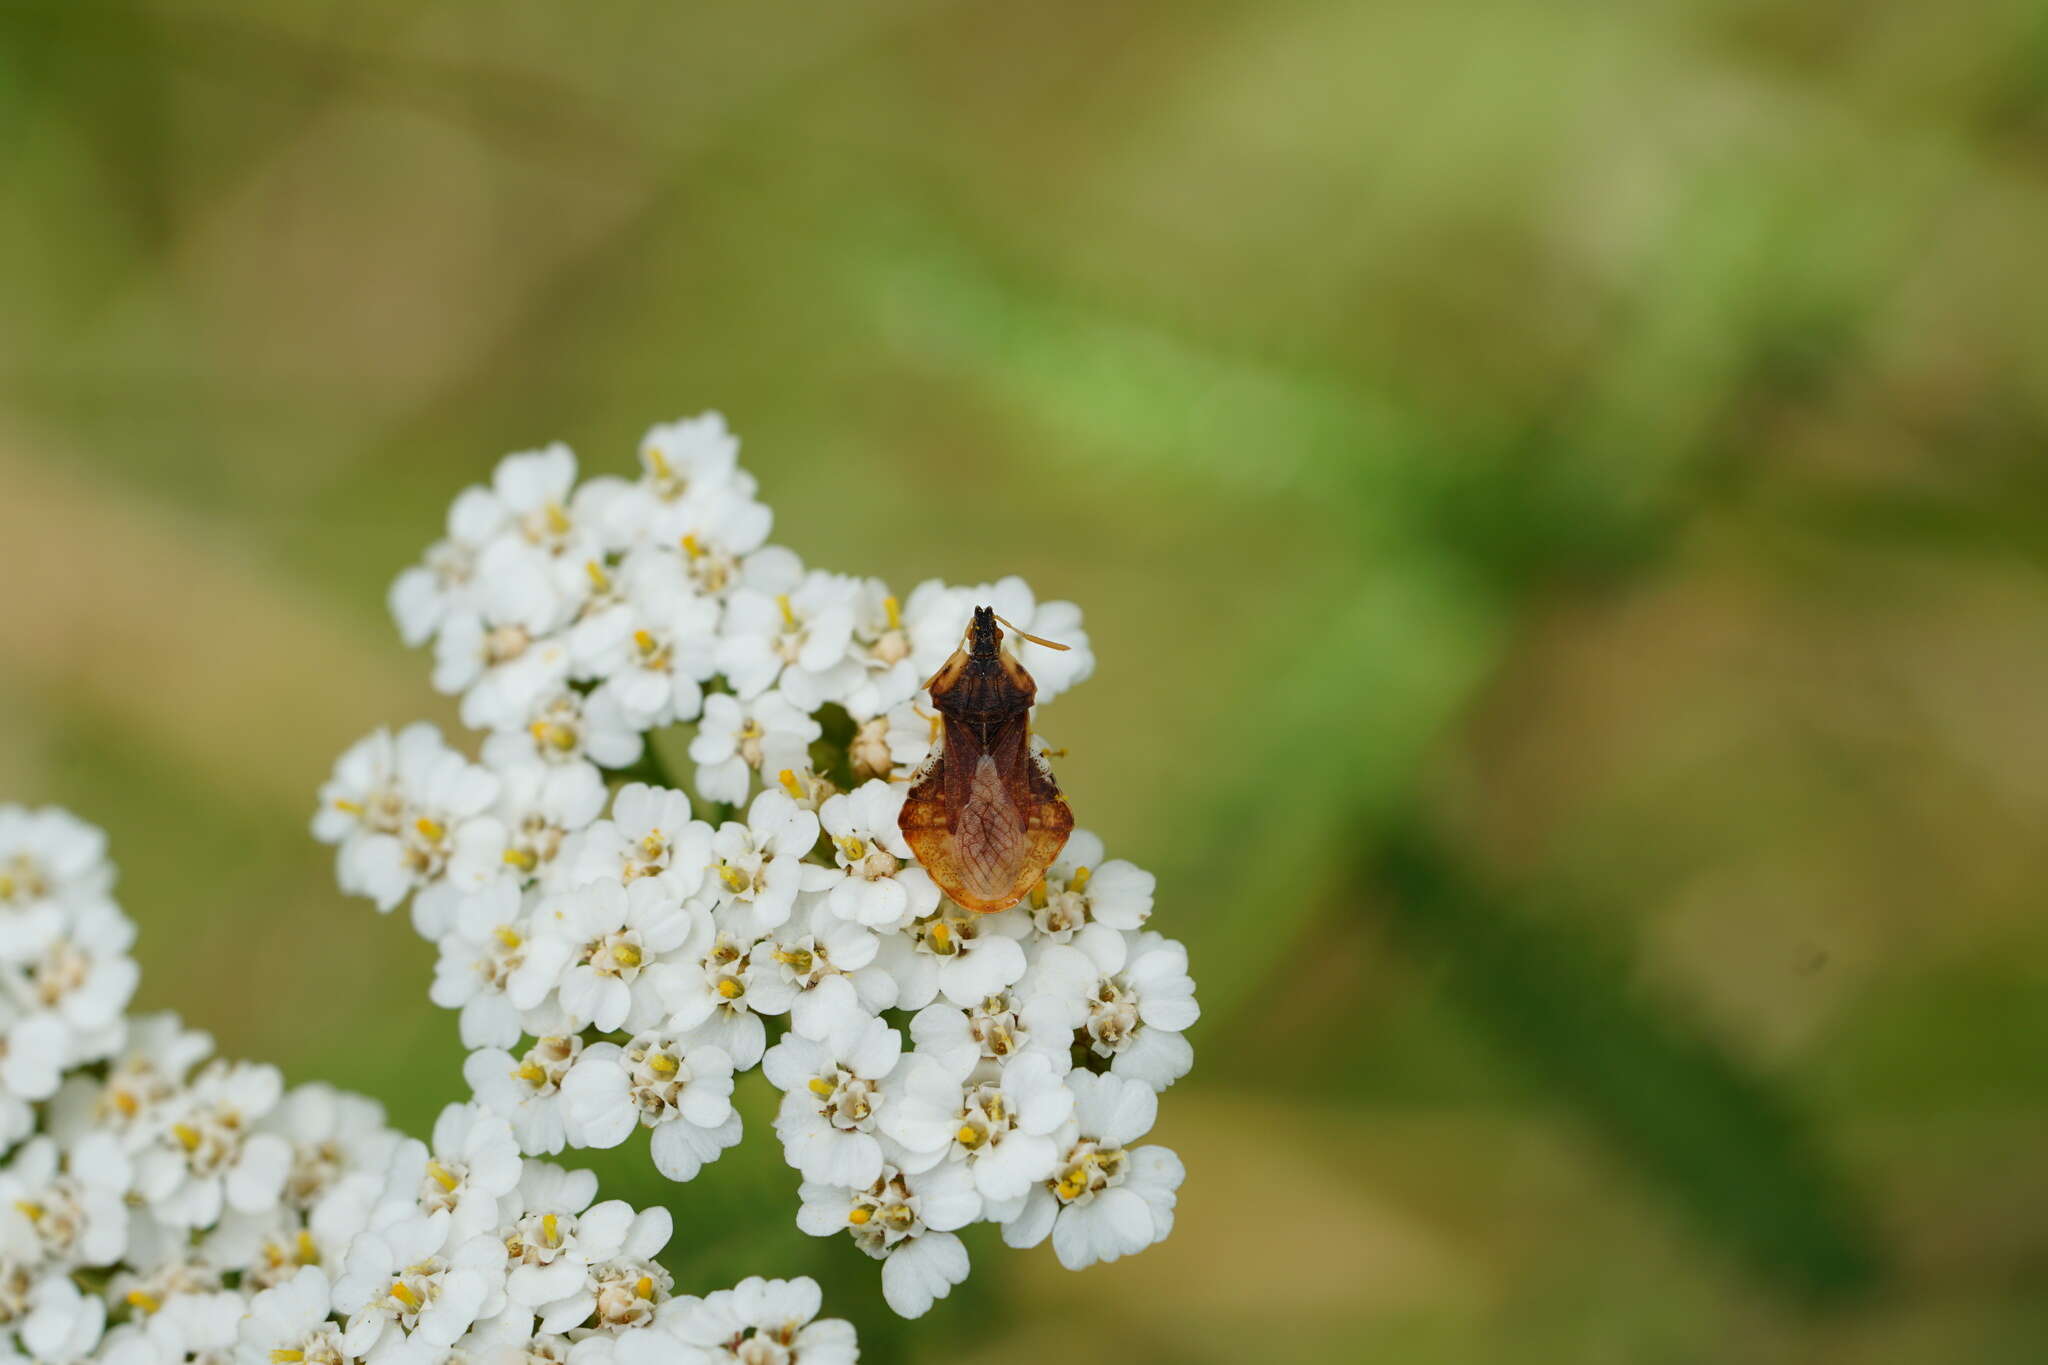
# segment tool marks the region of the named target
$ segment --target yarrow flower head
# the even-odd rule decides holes
[[[713,413],[651,427],[628,474],[585,477],[562,445],[506,456],[489,481],[457,496],[441,539],[393,585],[389,602],[405,642],[434,649],[433,680],[481,737],[472,760],[427,725],[373,734],[343,755],[314,815],[315,836],[336,846],[339,884],[388,911],[410,900],[414,927],[438,948],[430,997],[458,1014],[473,1102],[425,1144],[398,1144],[379,1201],[330,1194],[320,1225],[383,1241],[344,1276],[346,1332],[332,1340],[288,1313],[302,1271],[271,1277],[272,1319],[323,1361],[419,1347],[424,1357],[504,1338],[527,1365],[851,1359],[851,1333],[815,1320],[816,1290],[802,1281],[754,1281],[703,1299],[679,1297],[605,1206],[537,1190],[534,1156],[621,1144],[644,1128],[657,1170],[690,1181],[742,1137],[734,1078],[758,1066],[782,1093],[774,1132],[803,1180],[798,1224],[881,1260],[886,1302],[916,1317],[969,1272],[959,1228],[992,1221],[1015,1246],[1050,1239],[1068,1265],[1130,1254],[1169,1229],[1180,1165],[1165,1148],[1140,1144],[1161,1092],[1190,1069],[1197,1007],[1185,949],[1153,928],[1154,877],[1077,830],[1020,901],[989,914],[953,903],[905,837],[906,794],[942,753],[945,729],[928,687],[981,607],[994,610],[1041,706],[1092,676],[1095,657],[1079,606],[1041,599],[1020,577],[962,587],[929,580],[901,594],[879,579],[814,567],[768,539],[774,522],[723,418]],[[79,907],[102,892],[93,844],[52,830],[38,887],[65,886]],[[59,942],[41,902],[0,881],[0,912],[20,901],[23,944]],[[263,1204],[273,1157],[221,1195]],[[520,1210],[496,1261],[476,1239]],[[91,1009],[64,1015],[64,1028],[91,1033]],[[29,1090],[52,1082],[24,1063]]]

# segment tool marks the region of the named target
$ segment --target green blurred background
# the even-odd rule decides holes
[[[452,715],[383,616],[383,589],[500,453],[565,438],[593,469],[624,471],[647,424],[715,405],[740,429],[786,542],[815,563],[910,583],[1017,573],[1086,607],[1099,673],[1042,717],[1081,821],[1161,878],[1156,926],[1189,942],[1205,1004],[1195,1074],[1168,1093],[1158,1134],[1189,1160],[1179,1231],[1143,1257],[1079,1276],[977,1239],[975,1278],[919,1325],[895,1325],[852,1246],[803,1238],[758,1083],[744,1095],[752,1137],[687,1189],[655,1179],[640,1144],[597,1163],[614,1190],[677,1209],[676,1269],[699,1291],[750,1273],[817,1273],[878,1361],[2035,1362],[2048,1357],[2048,936],[2040,912],[2048,802],[2048,12],[2039,3],[1701,0],[1642,3],[634,4],[5,0],[0,27],[0,792],[70,806],[110,828],[146,971],[142,1004],[178,1008],[236,1052],[379,1095],[416,1132],[460,1086],[454,1019],[428,1006],[429,949],[340,895],[305,822],[334,754],[373,725]]]

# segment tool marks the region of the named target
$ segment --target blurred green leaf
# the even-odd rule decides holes
[[[1371,905],[1404,947],[1441,971],[1438,979],[1510,1067],[1539,1095],[1572,1111],[1666,1191],[1700,1230],[1728,1247],[1766,1286],[1799,1299],[1828,1302],[1868,1294],[1882,1283],[1884,1254],[1865,1204],[1790,1098],[1716,1044],[1674,1001],[1631,987],[1627,967],[1556,912],[1538,916],[1486,887],[1416,823],[1399,826],[1360,862],[1360,872],[1386,889]]]

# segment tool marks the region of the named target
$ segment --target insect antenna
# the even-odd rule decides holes
[[[994,618],[1021,639],[1058,651],[1068,651],[1070,646],[1045,639],[1028,633],[999,615]]]

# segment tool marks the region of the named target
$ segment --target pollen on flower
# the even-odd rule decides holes
[[[577,748],[578,736],[574,728],[559,721],[537,721],[531,723],[529,730],[536,742],[545,747],[564,754]]]

